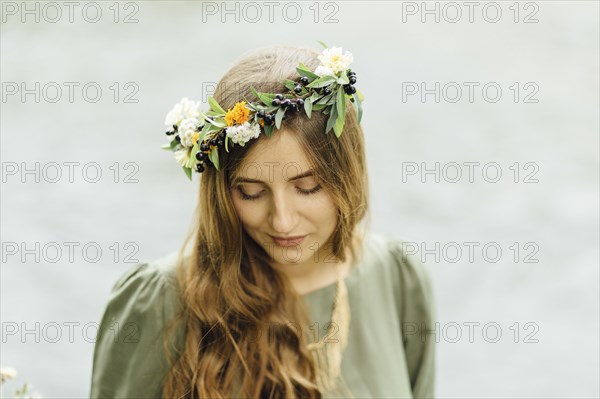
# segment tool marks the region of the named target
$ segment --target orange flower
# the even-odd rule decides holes
[[[245,106],[246,102],[242,101],[237,103],[236,103],[233,109],[228,109],[228,110],[225,116],[225,119],[227,126],[233,126],[235,123],[240,125],[248,121],[249,115],[250,110]]]

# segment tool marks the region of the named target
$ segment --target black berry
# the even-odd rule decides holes
[[[197,166],[197,169],[198,173],[202,173],[205,169],[203,164],[201,163],[200,162]]]
[[[273,99],[271,104],[274,106],[279,106],[281,104],[281,100],[277,98]]]
[[[304,76],[300,78],[300,82],[304,85],[306,85],[310,82],[309,81],[308,77]]]
[[[197,152],[196,154],[196,158],[198,161],[202,161],[205,157],[205,154],[202,152]]]
[[[356,88],[352,85],[350,84],[348,85],[344,85],[344,87],[345,93],[350,94],[354,94],[356,92]]]

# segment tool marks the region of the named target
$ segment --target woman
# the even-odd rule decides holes
[[[276,46],[255,51],[242,59],[221,78],[211,103],[211,111],[200,117],[205,125],[186,132],[186,120],[167,116],[177,131],[170,147],[188,174],[191,167],[202,174],[195,227],[180,251],[163,258],[135,265],[116,282],[102,320],[95,348],[91,397],[264,398],[377,397],[434,397],[434,347],[430,333],[434,307],[429,275],[416,255],[406,255],[400,239],[366,231],[368,187],[363,134],[355,108],[359,99],[350,87],[357,75],[345,69],[353,57],[335,48],[318,52],[298,47]],[[311,114],[302,103],[288,105],[282,119],[276,114],[285,98],[322,99],[332,87],[343,89],[344,110],[320,107],[315,100]],[[335,74],[340,62],[345,63],[339,86],[309,87],[323,73]],[[295,81],[295,95],[268,97],[259,108],[260,93],[288,93],[284,79]],[[244,135],[238,135],[252,113],[262,128]],[[228,124],[208,145],[204,133],[222,129],[219,117]],[[238,143],[224,149],[223,139]],[[299,76],[298,65],[310,71]],[[342,129],[334,119],[341,114]]]

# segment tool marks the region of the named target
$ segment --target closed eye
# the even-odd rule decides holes
[[[243,200],[255,200],[259,199],[262,195],[262,190],[260,193],[253,195],[249,195],[243,192],[243,191],[240,186],[237,186],[237,189],[240,195]],[[322,186],[320,184],[315,187],[311,189],[307,190],[301,189],[297,187],[296,186],[296,190],[299,194],[304,195],[310,195],[315,193],[321,190]]]

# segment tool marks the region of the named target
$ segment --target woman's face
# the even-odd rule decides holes
[[[316,176],[310,176],[311,168],[292,130],[281,129],[274,132],[273,136],[260,141],[247,153],[239,169],[232,178],[231,195],[236,210],[245,230],[272,258],[276,265],[319,263],[325,261],[324,256],[331,253],[330,249],[323,247],[333,232],[337,221],[337,210],[331,198],[321,186]],[[303,242],[298,243],[277,242],[273,237],[295,237],[304,236]]]

